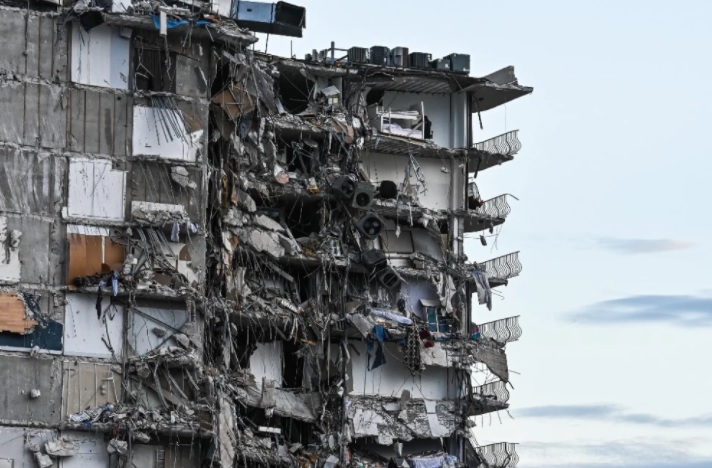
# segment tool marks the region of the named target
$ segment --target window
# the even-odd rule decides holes
[[[440,307],[426,306],[424,309],[427,319],[430,332],[451,333],[451,326],[449,322],[441,313]]]
[[[145,43],[137,39],[134,54],[133,68],[134,72],[134,89],[146,91],[169,92],[174,93],[176,89],[176,54],[173,52],[169,52],[154,45],[145,44]]]

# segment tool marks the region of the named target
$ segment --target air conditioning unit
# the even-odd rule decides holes
[[[408,61],[409,49],[405,47],[397,47],[391,50],[391,62],[393,66],[402,68],[408,66]]]
[[[350,199],[354,194],[356,190],[356,183],[351,177],[347,176],[340,176],[332,183],[331,187],[334,192],[341,197],[346,199]]]
[[[370,63],[376,65],[381,66],[385,66],[389,65],[390,59],[390,50],[388,47],[380,46],[373,46],[370,50],[369,59]]]
[[[383,230],[384,226],[383,222],[377,215],[373,213],[369,213],[360,218],[356,223],[356,228],[362,235],[368,239],[374,239],[380,235]]]
[[[387,180],[383,180],[385,181],[381,181],[378,191],[378,198],[383,199],[396,199],[398,195],[398,189],[397,184],[393,181]]]
[[[374,195],[374,189],[373,185],[367,182],[361,182],[356,185],[354,194],[352,200],[352,207],[362,209],[366,209],[370,207],[372,203]]]
[[[431,68],[441,71],[450,71],[450,60],[442,58],[441,59],[437,59],[431,62],[430,63]]]
[[[357,47],[351,47],[348,51],[348,63],[368,63],[369,59],[369,49],[365,48]]]
[[[453,53],[443,58],[450,61],[450,69],[452,72],[463,73],[470,73],[470,55],[466,54],[461,54]]]
[[[429,68],[430,61],[432,60],[432,55],[427,53],[415,52],[409,54],[409,66],[415,68]]]
[[[370,250],[365,252],[361,254],[361,259],[364,266],[369,272],[375,272],[379,271],[383,269],[388,265],[386,253],[382,250]]]

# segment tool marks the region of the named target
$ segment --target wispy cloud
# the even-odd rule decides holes
[[[607,325],[613,323],[664,323],[681,326],[712,326],[712,296],[684,295],[637,295],[622,298],[598,302],[568,316],[568,321]]]
[[[658,440],[654,442],[633,439],[591,443],[580,443],[524,441],[519,445],[518,452],[522,462],[518,465],[524,468],[659,468],[707,468],[712,466],[712,458],[703,456],[700,450],[704,453],[709,440],[703,441],[701,445],[685,440]]]
[[[693,247],[693,243],[678,240],[668,239],[628,239],[604,237],[598,239],[598,245],[603,248],[609,250],[619,253],[628,254],[637,254],[656,253],[687,249]]]
[[[673,419],[659,417],[651,414],[627,412],[619,406],[607,404],[599,404],[597,405],[560,405],[529,407],[514,411],[513,415],[528,418],[563,419],[572,419],[594,421],[600,421],[664,427],[712,427],[712,414],[698,416],[689,418]]]

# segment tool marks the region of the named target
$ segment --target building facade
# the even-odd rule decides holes
[[[427,62],[398,62],[396,54],[378,64],[354,51],[339,60],[334,49],[301,60],[254,53],[255,31],[298,35],[304,26],[304,10],[279,1],[265,17],[246,18],[249,1],[231,5],[198,2],[21,2],[2,0],[0,10],[5,49],[0,55],[0,102],[5,114],[0,129],[0,235],[4,246],[0,282],[0,468],[335,466],[513,466],[517,457],[512,444],[480,447],[471,438],[478,416],[507,408],[509,374],[504,346],[521,335],[516,317],[477,325],[477,307],[491,307],[492,289],[506,284],[522,270],[516,253],[478,263],[464,256],[464,235],[491,231],[510,214],[506,194],[483,201],[474,179],[510,160],[520,147],[515,131],[475,145],[472,129],[480,114],[533,91],[518,84],[511,67],[480,79]],[[442,61],[455,65],[462,55]]]

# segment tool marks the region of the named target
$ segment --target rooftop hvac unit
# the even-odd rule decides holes
[[[365,237],[372,240],[379,236],[383,229],[384,225],[380,218],[376,215],[372,213],[369,213],[360,218],[356,223],[356,227],[359,232]]]
[[[405,47],[397,47],[391,50],[391,62],[393,66],[398,67],[408,67],[408,61],[409,49]]]
[[[388,47],[380,46],[373,46],[370,50],[370,63],[376,65],[381,66],[385,66],[389,65],[390,54],[390,50]]]
[[[386,255],[383,250],[370,250],[362,253],[361,258],[364,265],[370,272],[374,272],[379,271],[385,268],[388,264]]]
[[[378,280],[381,284],[383,286],[388,289],[392,289],[400,283],[400,279],[393,269],[388,267],[378,275]]]
[[[409,66],[415,68],[429,68],[429,65],[432,58],[432,54],[418,52],[414,52],[409,54]]]
[[[442,59],[437,59],[431,62],[430,63],[431,68],[441,71],[450,71],[450,60],[441,58]]]
[[[450,69],[452,72],[463,73],[470,73],[470,55],[466,54],[461,54],[453,53],[443,58],[450,61]]]
[[[248,28],[253,31],[278,35],[297,37],[302,37],[302,31],[305,27],[305,20],[306,12],[305,8],[284,2],[271,3],[267,3],[248,1],[238,1],[233,3],[233,9],[230,17],[236,20],[239,26]]]
[[[338,195],[344,198],[348,199],[352,197],[356,189],[356,183],[351,177],[347,176],[340,176],[332,183],[331,187],[334,192]]]
[[[369,49],[365,48],[357,47],[351,47],[348,51],[348,63],[368,63],[369,59]]]

